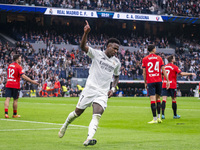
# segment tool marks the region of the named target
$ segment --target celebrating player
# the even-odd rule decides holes
[[[6,85],[5,96],[6,98],[4,108],[5,106],[5,118],[9,118],[8,113],[9,102],[11,97],[13,97],[13,118],[18,118],[21,116],[17,114],[17,105],[19,93],[20,85],[20,76],[24,79],[32,83],[33,84],[39,85],[40,84],[26,76],[22,70],[22,67],[20,66],[21,62],[21,56],[19,54],[15,54],[13,57],[14,62],[9,65],[7,71],[7,81]]]
[[[68,116],[65,122],[61,128],[59,132],[59,138],[63,137],[68,126],[71,122],[82,114],[86,108],[92,105],[93,107],[93,114],[92,119],[89,126],[88,132],[88,136],[85,142],[83,143],[85,146],[92,145],[96,144],[96,139],[92,139],[97,129],[99,122],[100,118],[107,106],[107,100],[112,96],[115,91],[115,87],[116,87],[119,80],[120,69],[121,65],[120,61],[115,57],[115,55],[118,51],[120,42],[117,39],[113,38],[109,39],[106,44],[107,48],[106,48],[105,52],[99,51],[101,50],[96,50],[86,45],[87,36],[91,29],[87,21],[86,20],[86,25],[84,28],[84,32],[81,43],[81,49],[86,52],[88,56],[92,59],[92,64],[89,71],[89,75],[87,80],[86,85],[81,94],[77,105],[75,111],[71,112]],[[112,80],[112,79],[114,73],[114,80],[112,84],[112,88],[110,90],[110,84]]]
[[[197,74],[193,73],[181,72],[181,70],[175,65],[174,64],[175,60],[175,56],[172,55],[167,58],[169,63],[166,66],[165,64],[165,68],[169,81],[170,85],[169,89],[166,89],[166,78],[164,77],[162,88],[162,94],[163,98],[162,105],[162,119],[165,119],[164,113],[166,105],[167,96],[171,96],[172,100],[172,107],[174,115],[173,119],[179,119],[180,117],[180,115],[177,115],[177,108],[176,99],[177,83],[177,74],[180,74],[182,76],[194,75],[194,76]]]
[[[167,82],[167,88],[169,87],[169,83],[167,75],[165,70],[163,61],[161,57],[155,54],[156,53],[156,49],[154,45],[149,45],[148,47],[149,55],[143,58],[142,63],[143,70],[143,74],[145,86],[148,90],[148,95],[150,96],[152,115],[153,113],[153,120],[147,123],[153,124],[151,123],[161,123],[162,121],[160,118],[160,111],[161,105],[160,98],[162,86],[162,82],[161,71],[162,70],[166,78]],[[156,109],[157,109],[158,116],[156,118]],[[156,103],[157,103],[157,107],[156,108]]]

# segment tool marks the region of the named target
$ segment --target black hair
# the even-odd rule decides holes
[[[149,45],[148,46],[148,50],[149,52],[153,51],[153,50],[155,47],[155,45],[151,44]]]
[[[13,57],[14,62],[15,61],[18,60],[21,55],[19,54],[15,54]]]
[[[171,55],[167,57],[168,62],[171,63],[174,57],[174,55]]]
[[[106,48],[107,47],[109,43],[115,43],[119,45],[120,45],[120,41],[118,39],[114,38],[110,38],[110,40],[109,38],[106,44]]]

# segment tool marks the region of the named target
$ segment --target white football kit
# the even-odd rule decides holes
[[[77,108],[81,109],[85,109],[90,106],[91,106],[93,102],[100,104],[103,108],[105,110],[107,106],[108,94],[108,92],[110,88],[110,84],[112,80],[113,74],[118,77],[120,74],[120,70],[121,64],[119,60],[119,59],[114,56],[110,58],[108,58],[106,54],[100,50],[96,50],[90,47],[89,48],[87,55],[92,59],[92,63],[90,68],[89,70],[89,74],[85,87],[82,92],[79,98],[78,105],[77,103]]]

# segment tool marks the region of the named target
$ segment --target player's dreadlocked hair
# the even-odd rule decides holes
[[[20,54],[16,54],[13,56],[13,60],[16,61],[21,55]]]
[[[120,41],[118,39],[114,38],[110,38],[110,40],[109,38],[106,44],[106,48],[107,47],[109,43],[115,43],[119,45],[120,45]]]

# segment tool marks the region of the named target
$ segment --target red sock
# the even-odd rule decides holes
[[[162,102],[160,100],[156,100],[156,103]]]
[[[8,109],[5,109],[5,114],[8,114]]]
[[[13,110],[13,115],[17,115],[17,110]]]

